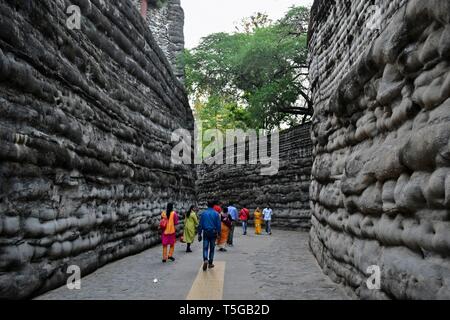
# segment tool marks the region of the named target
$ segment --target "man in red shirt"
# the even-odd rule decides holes
[[[247,228],[250,212],[247,208],[242,208],[239,214],[239,218],[242,223],[243,231],[243,235],[246,235],[247,233]]]

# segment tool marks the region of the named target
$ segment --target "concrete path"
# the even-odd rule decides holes
[[[155,247],[141,253],[110,264],[83,278],[81,282],[81,290],[69,290],[65,286],[42,295],[38,299],[164,299],[182,300],[187,299],[201,299],[208,295],[211,299],[237,300],[308,299],[348,299],[343,291],[323,274],[308,248],[308,232],[273,230],[273,236],[264,235],[256,236],[253,229],[249,229],[249,234],[245,236],[241,235],[241,228],[235,230],[235,245],[226,252],[216,252],[216,268],[205,273],[200,271],[202,260],[200,243],[196,242],[192,248],[194,253],[185,254],[185,244],[177,243],[174,255],[176,262],[161,263],[161,246]],[[212,285],[210,295],[205,287],[208,283]]]

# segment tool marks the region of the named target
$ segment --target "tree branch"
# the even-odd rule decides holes
[[[305,115],[312,116],[313,114],[313,110],[310,108],[292,107],[288,107],[290,108],[282,108],[278,109],[279,111],[280,112],[298,115]]]

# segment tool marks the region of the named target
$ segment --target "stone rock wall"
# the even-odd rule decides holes
[[[343,284],[359,297],[373,299],[450,299],[450,1],[444,0],[378,1],[379,17],[374,22],[379,30],[357,32],[357,28],[366,28],[369,17],[366,12],[370,1],[316,1],[313,9],[309,44],[311,55],[311,78],[315,108],[312,132],[314,162],[310,192],[312,212],[310,246],[323,270],[334,280]],[[373,265],[379,266],[381,273],[381,290],[369,290],[365,281],[371,276],[367,268]]]
[[[178,210],[186,210],[195,198],[193,167],[172,165],[171,159],[171,132],[179,128],[193,129],[194,120],[183,87],[173,73],[169,63],[131,2],[120,0],[26,1],[0,0],[0,298],[22,298],[31,296],[66,283],[68,265],[79,265],[84,275],[111,261],[140,251],[160,241],[158,229],[160,213],[168,201],[173,201]],[[66,26],[66,7],[71,3],[81,7],[81,30],[69,30]]]
[[[169,60],[173,68],[175,74],[179,79],[180,81],[184,81],[184,68],[181,64],[179,59],[184,49],[184,12],[181,6],[180,0],[167,0],[161,1],[149,0],[148,3],[147,22],[158,44]],[[140,0],[132,0],[136,7],[140,9]]]
[[[281,132],[279,140],[279,154],[280,164],[278,174],[271,176],[260,175],[261,164],[255,165],[202,165],[198,167],[197,196],[199,203],[204,206],[209,199],[218,199],[226,203],[233,202],[239,209],[245,207],[249,208],[252,215],[257,206],[263,208],[268,202],[272,206],[274,215],[273,220],[273,226],[287,228],[310,228],[309,190],[312,161],[312,146],[310,136],[311,124],[307,124]]]

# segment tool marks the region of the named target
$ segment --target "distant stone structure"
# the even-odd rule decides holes
[[[239,208],[248,207],[252,214],[257,205],[263,209],[268,203],[272,206],[274,214],[273,221],[273,226],[278,227],[294,229],[300,228],[309,230],[310,224],[309,191],[312,162],[312,144],[310,136],[311,124],[307,123],[302,125],[280,132],[279,145],[279,157],[280,165],[278,173],[272,176],[265,176],[260,174],[261,164],[255,165],[246,164],[242,165],[202,165],[198,167],[197,190],[197,196],[199,203],[204,205],[209,199],[216,198],[220,200],[225,204],[232,202]]]
[[[346,286],[351,294],[370,299],[450,299],[450,4],[449,0],[338,1],[316,0],[313,7],[309,39],[311,61],[310,72],[315,112],[312,131],[314,161],[310,194],[312,210],[311,248],[323,270],[334,280]],[[379,291],[366,282],[377,267],[381,274]]]
[[[183,85],[178,81],[166,57],[130,0],[71,0],[81,8],[81,30],[67,28],[66,1],[41,0],[37,1],[0,1],[0,283],[0,298],[16,299],[29,297],[64,284],[69,275],[67,271],[70,265],[80,266],[83,276],[111,261],[136,253],[160,242],[159,221],[161,212],[169,201],[174,202],[177,210],[184,211],[195,201],[195,171],[191,166],[175,165],[171,162],[171,133],[178,128],[193,130],[194,120]]]
[[[179,79],[180,81],[184,82],[184,68],[180,61],[180,56],[184,49],[184,12],[179,0],[147,0],[148,5],[146,21],[158,44],[169,60],[173,68],[175,74]],[[143,0],[132,0],[135,6],[140,10],[141,2]]]

